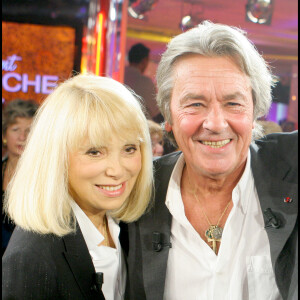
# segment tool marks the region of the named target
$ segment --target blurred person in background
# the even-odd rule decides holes
[[[139,43],[133,45],[130,49],[128,53],[128,59],[129,65],[125,67],[124,79],[124,83],[132,89],[138,95],[142,97],[146,111],[146,115],[147,119],[152,119],[157,122],[163,121],[162,115],[161,115],[159,110],[155,99],[156,95],[156,88],[152,80],[147,76],[143,74],[148,66],[150,57],[150,49],[143,44]]]
[[[281,127],[283,132],[291,132],[295,130],[295,123],[291,121],[289,121],[285,119],[283,121],[282,119],[279,123],[279,124]]]
[[[271,90],[274,78],[270,68],[243,31],[238,28],[204,21],[197,26],[173,38],[162,55],[157,71],[158,105],[165,120],[165,129],[173,143],[179,147],[179,151],[157,158],[154,162],[155,186],[155,198],[150,210],[137,221],[128,225],[129,241],[128,263],[130,300],[154,300],[211,299],[249,300],[260,299],[277,300],[282,299],[287,300],[298,299],[298,132],[286,133],[275,133],[261,137],[261,126],[255,121],[261,117],[267,115],[272,101]]]
[[[151,120],[147,120],[149,128],[151,140],[152,147],[152,151],[153,157],[160,156],[164,155],[163,154],[164,149],[163,146],[163,130],[161,126],[157,123]]]
[[[262,126],[262,130],[264,135],[267,135],[271,133],[276,133],[283,132],[283,131],[280,125],[275,122],[271,121],[263,120],[258,120],[257,123]]]
[[[2,116],[2,147],[6,150],[6,154],[2,158],[2,202],[6,188],[14,173],[20,157],[23,152],[32,121],[38,107],[38,104],[32,100],[15,99],[9,102],[4,109]],[[2,209],[2,256],[6,248],[15,225],[5,216]]]
[[[120,228],[119,221],[132,222],[141,216],[148,205],[152,189],[152,157],[150,136],[146,119],[139,103],[130,91],[123,85],[113,79],[91,75],[78,75],[62,83],[48,96],[39,109],[32,127],[25,150],[18,165],[16,173],[8,187],[4,204],[6,212],[17,225],[2,259],[2,299],[61,299],[91,299],[122,300],[124,296],[126,277],[126,267],[119,239]]]

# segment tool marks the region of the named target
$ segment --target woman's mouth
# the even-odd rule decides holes
[[[96,185],[97,189],[106,196],[111,197],[118,197],[122,195],[125,190],[126,184],[126,182],[124,182],[118,185]]]
[[[106,186],[102,185],[104,186],[101,185],[97,186],[100,187],[102,189],[109,191],[115,191],[121,188],[122,186],[122,184],[115,186]]]

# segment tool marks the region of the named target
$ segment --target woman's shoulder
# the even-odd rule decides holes
[[[42,234],[26,230],[25,230],[17,226],[16,227],[12,235],[7,248],[4,254],[3,258],[14,255],[25,255],[29,258],[35,259],[37,255],[40,259],[41,257],[48,258],[53,254],[53,252],[59,251],[60,248],[63,248],[62,242],[62,238],[59,237],[52,234]]]

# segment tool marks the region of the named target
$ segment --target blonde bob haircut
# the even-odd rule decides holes
[[[28,138],[26,147],[19,161],[15,175],[8,187],[5,197],[4,207],[9,216],[16,224],[24,229],[44,234],[50,233],[61,236],[75,231],[76,225],[71,207],[72,199],[68,191],[68,154],[77,149],[87,136],[92,147],[103,146],[113,135],[117,135],[119,139],[136,139],[140,146],[142,161],[142,166],[132,191],[128,198],[120,208],[109,212],[115,219],[127,222],[136,221],[145,211],[149,203],[153,186],[152,157],[151,142],[146,118],[138,100],[124,85],[112,79],[93,75],[77,75],[61,84],[47,97],[38,111]]]

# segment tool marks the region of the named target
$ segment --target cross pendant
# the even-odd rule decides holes
[[[212,246],[211,246],[215,254],[217,254],[217,242],[221,242],[221,239],[213,239],[207,238],[208,243],[212,242]]]
[[[221,242],[222,235],[223,229],[217,225],[210,225],[209,229],[205,232],[205,237],[206,235],[207,241],[208,243],[212,242],[212,248],[216,255],[217,253],[217,246],[216,242]]]

